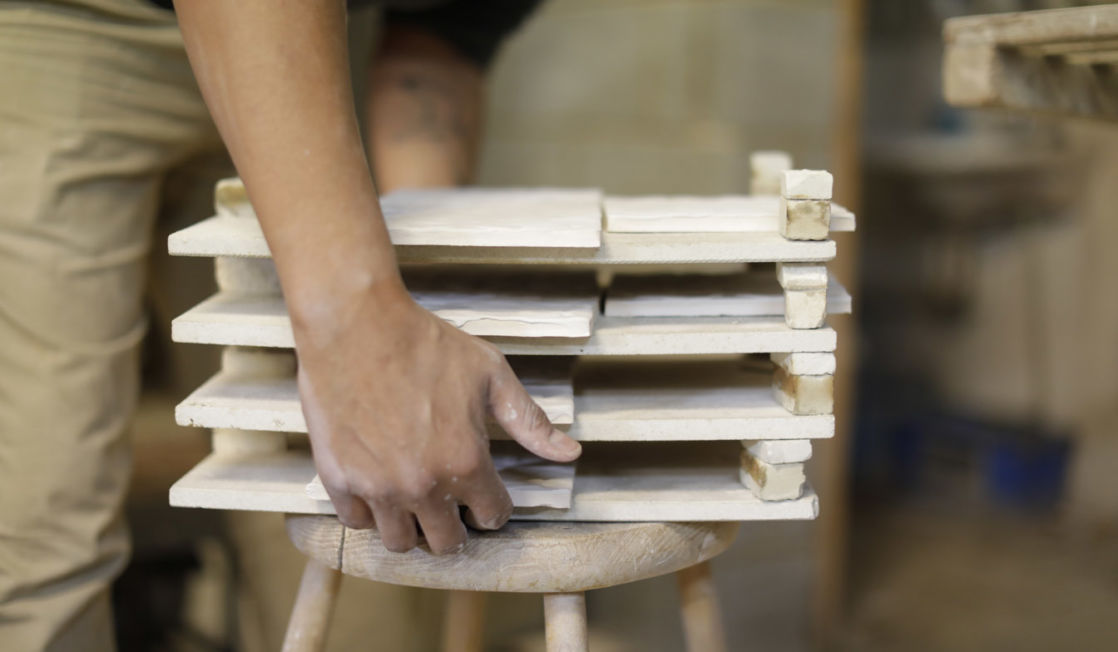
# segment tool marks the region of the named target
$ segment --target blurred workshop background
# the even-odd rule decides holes
[[[941,94],[942,22],[951,16],[1087,4],[1045,0],[548,0],[501,52],[492,72],[487,126],[478,182],[483,185],[598,186],[611,193],[740,193],[748,191],[750,151],[787,149],[798,166],[833,170],[837,201],[858,212],[858,233],[840,234],[839,259],[831,266],[855,296],[855,315],[831,318],[840,335],[836,440],[818,445],[810,476],[822,499],[816,522],[746,524],[732,550],[714,561],[732,650],[1118,650],[1118,314],[1118,218],[1118,127],[950,108]],[[134,433],[137,449],[129,514],[135,538],[134,560],[115,588],[122,650],[277,650],[302,565],[276,516],[232,516],[166,507],[168,486],[210,450],[205,433],[172,425],[173,405],[217,368],[214,347],[168,346],[169,319],[211,292],[209,260],[171,260],[158,252],[153,260],[153,327],[147,343],[146,393]],[[426,650],[436,646],[441,597],[431,592],[377,589],[367,582],[346,581],[330,649]],[[595,650],[677,650],[683,642],[671,577],[593,593],[588,599]],[[490,609],[487,640],[493,650],[542,650],[540,602],[532,596],[503,598]],[[164,234],[210,214],[206,201],[181,198],[163,224]],[[365,57],[376,36],[376,11],[352,14],[354,58]],[[236,540],[251,541],[251,549],[235,554]]]

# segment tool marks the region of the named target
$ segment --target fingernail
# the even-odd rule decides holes
[[[549,443],[556,448],[558,452],[569,455],[575,455],[581,453],[581,444],[557,428],[554,427],[549,437]]]

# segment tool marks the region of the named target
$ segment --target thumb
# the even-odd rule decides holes
[[[574,461],[581,454],[581,446],[577,441],[553,426],[542,409],[531,398],[506,362],[502,361],[499,369],[490,381],[489,408],[495,420],[510,436],[529,451],[541,457],[558,462]]]

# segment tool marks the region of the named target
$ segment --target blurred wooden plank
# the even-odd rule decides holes
[[[1118,121],[1118,77],[1111,66],[1118,51],[1118,6],[1090,6],[1077,8],[962,17],[948,20],[944,26],[944,88],[948,103],[965,107],[1001,108],[1037,113]]]
[[[849,474],[856,391],[857,339],[854,322],[848,318],[835,319],[842,353],[837,359],[835,374],[835,397],[836,433],[830,444],[815,447],[808,474],[818,485],[828,504],[821,516],[815,541],[815,557],[818,570],[812,597],[812,634],[816,648],[830,647],[841,622],[846,602],[850,520]],[[834,199],[858,213],[861,205],[861,150],[864,89],[864,65],[866,8],[864,0],[841,0],[834,6],[838,12],[839,48],[833,53],[836,96],[834,100],[835,111],[832,123],[831,161],[828,165],[837,180]],[[844,234],[841,239],[844,254],[830,265],[830,270],[844,286],[857,292],[858,234]]]
[[[944,28],[944,39],[950,43],[978,43],[1011,46],[1039,45],[1056,42],[1074,42],[1104,40],[1118,40],[1118,5],[1106,5],[958,17],[946,21]]]

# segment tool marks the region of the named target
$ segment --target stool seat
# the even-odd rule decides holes
[[[734,540],[740,524],[735,522],[675,523],[627,523],[511,522],[496,532],[472,532],[462,553],[436,556],[421,548],[403,554],[386,551],[376,530],[349,530],[333,516],[287,515],[287,531],[296,548],[310,558],[343,574],[387,583],[433,589],[499,592],[572,593],[621,584],[675,572],[705,561],[725,551]]]

